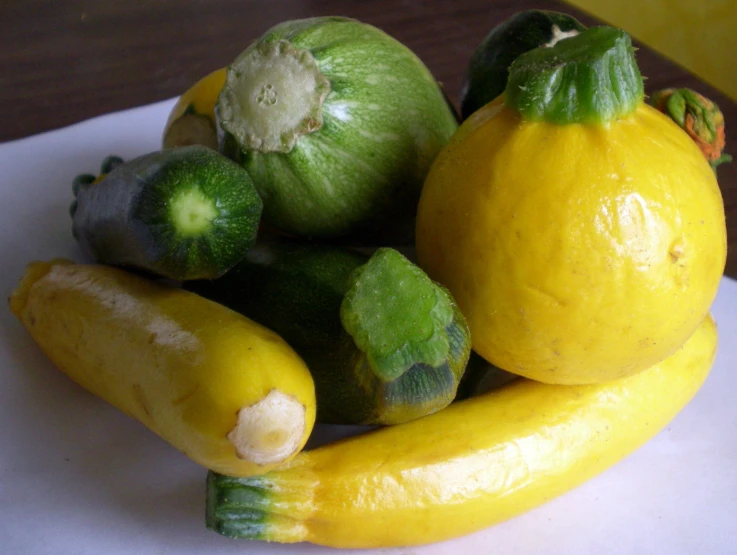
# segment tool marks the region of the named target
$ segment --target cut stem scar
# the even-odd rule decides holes
[[[206,232],[211,228],[212,222],[218,215],[218,210],[213,201],[209,198],[197,188],[191,188],[183,192],[172,199],[170,206],[171,213],[177,232],[183,236],[198,236]]]
[[[559,41],[576,36],[580,33],[577,29],[573,29],[566,31],[562,31],[558,25],[554,24],[552,27],[552,36],[551,40],[547,43],[546,43],[541,46],[549,48],[555,46]]]
[[[330,81],[321,73],[312,54],[307,50],[294,48],[287,40],[257,43],[241,54],[228,69],[225,83],[218,102],[218,115],[223,129],[233,135],[241,149],[265,152],[290,152],[300,136],[316,131],[321,128],[323,122],[322,109],[323,102],[331,89]]]
[[[305,431],[306,407],[292,396],[273,389],[264,398],[252,405],[241,408],[238,412],[236,424],[226,437],[234,445],[238,457],[259,465],[266,465],[283,461],[298,451]]]

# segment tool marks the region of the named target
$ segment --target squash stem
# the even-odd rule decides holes
[[[225,84],[221,92],[216,109],[216,116],[222,129],[233,136],[242,150],[258,150],[262,152],[290,152],[300,136],[317,131],[323,124],[322,109],[323,102],[331,89],[330,82],[319,70],[313,56],[308,50],[296,48],[286,40],[259,42],[246,49],[228,68]]]
[[[454,319],[453,303],[446,291],[436,285],[417,267],[394,249],[383,248],[378,250],[366,264],[356,270],[350,278],[350,287],[341,305],[341,320],[345,329],[353,338],[357,346],[365,353],[373,371],[383,381],[395,380],[415,365],[422,364],[436,366],[447,360],[450,344],[446,330]]]
[[[540,47],[551,47],[563,40],[577,35],[586,28],[579,21],[567,14],[553,11],[531,9],[518,12],[492,29],[473,53],[470,63],[461,101],[461,112],[464,120],[480,108],[493,100],[503,93],[507,83],[509,67],[515,59],[527,51]]]
[[[309,465],[304,469],[305,475],[304,479],[290,480],[282,480],[271,472],[258,476],[243,478],[230,477],[210,471],[207,477],[206,510],[206,527],[226,537],[256,540],[275,541],[283,543],[294,543],[308,540],[308,531],[305,523],[314,511],[313,500],[317,482],[311,475]]]
[[[306,424],[306,408],[296,398],[273,389],[264,398],[252,405],[241,408],[238,412],[236,424],[227,437],[234,447],[239,458],[244,459],[259,465],[264,465],[282,462],[299,450]]]
[[[577,35],[558,42],[550,47],[533,49],[519,56],[509,68],[509,78],[505,92],[505,102],[520,112],[524,119],[532,121],[542,121],[558,124],[572,124],[607,125],[610,121],[630,115],[643,100],[643,81],[636,63],[630,37],[623,30],[602,26],[589,28]]]

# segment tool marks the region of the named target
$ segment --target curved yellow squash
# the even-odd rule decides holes
[[[683,347],[664,361],[636,375],[605,384],[578,386],[549,385],[521,379],[491,393],[455,404],[439,412],[407,424],[391,427],[299,454],[288,466],[252,479],[235,480],[210,474],[207,524],[222,534],[283,542],[305,541],[337,547],[375,547],[416,545],[450,539],[488,527],[541,504],[569,490],[611,466],[653,437],[688,403],[708,375],[716,349],[718,335],[713,320],[708,316]]]
[[[476,353],[504,370],[547,383],[583,384],[604,382],[638,372],[668,357],[690,336],[709,311],[723,272],[726,256],[726,229],[723,203],[714,173],[691,138],[665,115],[641,103],[634,113],[601,126],[524,121],[501,97],[469,118],[435,160],[424,186],[418,210],[416,243],[418,264],[451,291],[467,319]]]
[[[195,144],[200,144],[217,150],[217,141],[215,117],[215,108],[219,94],[225,82],[226,74],[225,68],[221,68],[209,74],[201,79],[181,95],[171,112],[166,123],[162,141],[165,148]]]
[[[314,386],[308,370],[296,353],[275,333],[222,306],[185,291],[159,285],[119,269],[95,265],[78,265],[65,261],[31,263],[21,283],[10,298],[10,307],[49,358],[75,382],[138,420],[202,466],[241,477],[260,473],[293,456],[303,447],[313,427],[315,416]]]

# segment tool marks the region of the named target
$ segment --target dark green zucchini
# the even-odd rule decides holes
[[[81,175],[76,178],[73,186],[75,197],[70,209],[73,222],[73,233],[85,253],[101,263],[135,268],[176,280],[217,278],[237,263],[254,244],[262,209],[262,202],[246,171],[237,164],[214,151],[202,146],[188,146],[151,153],[125,163],[117,157],[110,157],[103,162],[100,177]]]
[[[297,242],[258,245],[226,275],[217,280],[185,282],[186,288],[225,305],[276,331],[303,357],[315,379],[319,422],[347,424],[395,424],[408,421],[444,408],[453,400],[470,352],[470,335],[464,318],[447,290],[431,281],[420,269],[395,250],[388,248],[380,249],[371,257],[350,250]]]
[[[527,10],[518,13],[493,28],[474,52],[471,58],[461,96],[461,115],[464,120],[477,110],[504,92],[508,77],[508,68],[515,59],[525,52],[543,46],[551,46],[560,40],[577,34],[586,29],[579,21],[568,15],[552,11],[536,10]]]

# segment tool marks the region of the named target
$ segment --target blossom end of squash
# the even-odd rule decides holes
[[[266,396],[256,403],[242,408],[238,411],[236,424],[227,436],[236,451],[238,458],[263,466],[285,461],[301,449],[306,425],[306,407],[295,398],[273,388]]]

